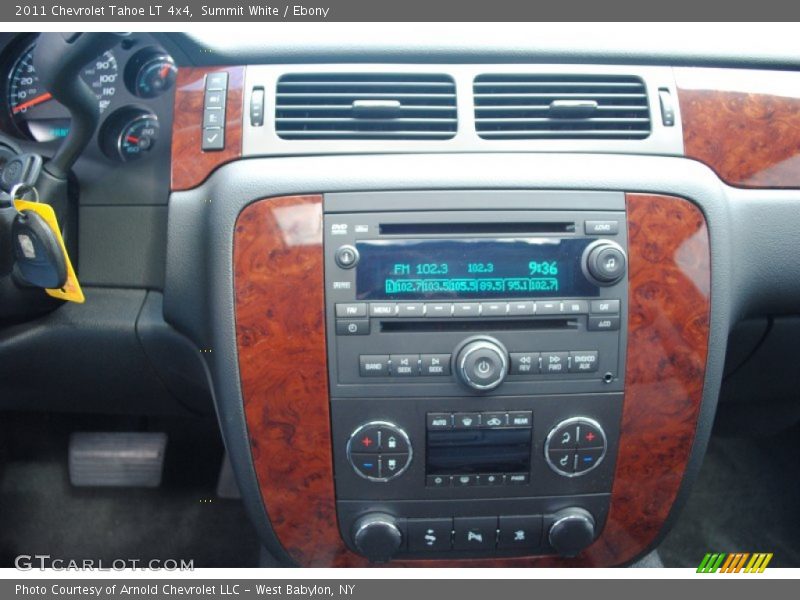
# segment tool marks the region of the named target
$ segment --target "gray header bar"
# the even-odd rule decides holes
[[[379,2],[375,0],[324,0],[263,2],[220,0],[178,0],[173,4],[159,0],[150,1],[134,0],[13,0],[0,4],[0,19],[6,22],[158,22],[187,23],[227,21],[268,22],[292,21],[305,22],[434,21],[477,22],[578,20],[583,21],[654,21],[670,20],[715,21],[723,18],[730,21],[751,20],[796,20],[800,14],[800,5],[782,0],[768,0],[737,4],[725,0],[654,2],[642,2],[638,0],[572,0],[568,2],[526,2],[518,0],[493,0],[485,2],[466,2],[459,0],[404,0],[400,2]]]

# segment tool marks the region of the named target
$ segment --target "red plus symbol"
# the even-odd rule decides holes
[[[369,437],[365,436],[362,441],[362,445],[366,447],[369,447],[372,443],[371,439]]]
[[[592,441],[596,436],[591,432],[588,432],[585,437],[588,441]]]

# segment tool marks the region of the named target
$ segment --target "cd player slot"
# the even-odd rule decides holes
[[[380,321],[380,329],[382,333],[433,332],[458,332],[491,331],[536,330],[569,330],[578,328],[578,319],[572,318],[538,318],[536,319],[503,319],[493,320],[489,319],[477,320],[436,320],[428,319],[424,320]]]
[[[465,222],[427,223],[380,223],[379,230],[381,235],[454,235],[477,234],[552,234],[575,233],[576,229],[575,222],[562,222]]]

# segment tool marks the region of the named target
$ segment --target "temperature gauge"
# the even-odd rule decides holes
[[[154,114],[134,109],[127,109],[111,116],[107,122],[101,135],[103,150],[110,158],[124,162],[135,160],[145,157],[153,148],[157,141],[160,127],[157,116]]]
[[[167,55],[161,54],[152,57],[145,61],[138,70],[135,77],[134,90],[137,95],[143,98],[152,98],[157,96],[170,89],[175,82],[177,74],[177,69],[171,57]]]

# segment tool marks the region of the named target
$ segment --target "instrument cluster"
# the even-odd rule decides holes
[[[165,115],[164,105],[171,104],[171,91],[176,81],[177,69],[173,58],[149,36],[134,36],[125,39],[116,47],[99,56],[82,70],[82,78],[97,97],[100,120],[95,145],[86,152],[99,152],[108,160],[120,163],[143,159],[150,156],[157,143]],[[69,111],[41,87],[33,61],[37,35],[20,35],[11,41],[3,51],[0,61],[4,81],[2,115],[0,122],[5,132],[21,140],[44,144],[55,143],[68,135],[70,127]]]

